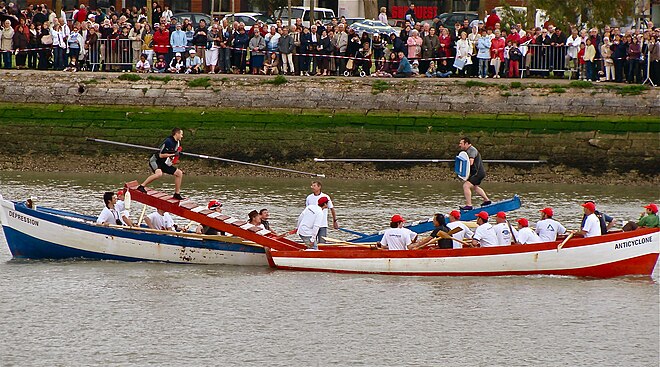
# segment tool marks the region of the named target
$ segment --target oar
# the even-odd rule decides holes
[[[353,246],[362,247],[367,247],[372,248],[376,245],[372,243],[371,244],[363,243],[355,243],[342,240],[329,237],[323,237],[326,241],[331,242],[334,244],[339,245]],[[318,245],[322,245],[324,244],[320,244]]]
[[[509,221],[507,219],[506,222],[510,230],[512,239],[513,239],[513,242],[516,243],[518,242],[516,238],[515,239],[515,235],[511,225]]]
[[[293,173],[311,176],[324,178],[325,174],[319,174],[296,170],[283,168],[236,160],[192,153],[186,152],[182,152],[179,154],[203,159],[207,159],[240,164],[257,167],[270,169]],[[150,147],[132,144],[92,138],[86,138],[87,141],[118,145],[121,146],[156,151],[160,150],[157,148]]]
[[[280,239],[285,237],[289,235],[295,234],[297,232],[297,228],[295,228],[291,230],[283,233],[275,237],[276,238]]]
[[[469,244],[466,242],[465,241],[454,238],[448,233],[443,231],[438,231],[439,238],[446,239],[450,239],[458,242],[467,246],[471,247],[471,244]]]
[[[557,250],[559,253],[559,250],[563,248],[563,247],[575,234],[575,232],[572,232],[558,245]]]
[[[350,158],[342,159],[344,158],[314,158],[314,162],[393,162],[416,163],[414,162],[423,163],[432,163],[451,162],[455,162],[455,159],[372,159]],[[547,163],[547,160],[483,160],[483,162],[488,163],[507,163],[526,164],[530,164]]]
[[[138,224],[137,222],[137,227],[140,227],[144,218],[147,206],[148,205],[144,204],[143,207],[142,211],[139,217]]]

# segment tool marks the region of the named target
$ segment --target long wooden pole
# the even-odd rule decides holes
[[[358,158],[314,158],[314,162],[382,162],[425,163],[455,162],[455,159],[380,159]],[[484,163],[503,163],[530,164],[547,163],[547,160],[483,160]]]

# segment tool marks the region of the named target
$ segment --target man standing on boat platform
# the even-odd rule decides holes
[[[482,197],[484,201],[482,202],[481,206],[490,205],[491,203],[486,193],[480,186],[482,180],[486,177],[486,173],[481,156],[477,149],[471,144],[471,140],[467,137],[463,137],[459,143],[459,148],[467,153],[469,159],[470,169],[470,173],[467,180],[463,184],[463,189],[466,202],[466,206],[459,208],[462,210],[473,210],[472,201],[472,189],[474,189],[475,193]]]
[[[318,240],[320,229],[323,223],[325,217],[327,223],[327,216],[324,212],[328,205],[329,201],[328,196],[323,196],[318,199],[317,203],[313,203],[307,206],[301,213],[297,222],[297,233],[308,248],[314,249],[318,249]]]
[[[175,127],[172,131],[171,135],[163,141],[158,152],[153,154],[149,161],[149,166],[153,173],[142,184],[138,186],[137,190],[144,193],[148,193],[144,187],[161,177],[163,173],[173,175],[175,179],[175,191],[173,198],[177,200],[184,200],[180,193],[182,181],[183,172],[173,165],[177,163],[181,149],[180,142],[183,137],[183,130]]]
[[[333,221],[333,229],[339,229],[338,221],[334,207],[332,201],[329,196],[321,191],[322,185],[320,181],[313,181],[311,185],[312,193],[307,196],[306,201],[306,207],[318,203],[320,198],[325,197],[328,199],[327,203],[327,207],[323,211],[323,218],[321,226],[318,232],[317,243],[326,243],[325,239],[323,238],[327,236],[328,224],[327,215],[329,210],[332,215]]]

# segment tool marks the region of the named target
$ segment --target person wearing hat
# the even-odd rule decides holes
[[[508,223],[506,212],[501,211],[496,214],[496,222],[497,224],[493,226],[493,228],[497,237],[497,241],[500,246],[507,246],[517,242],[518,235],[516,230]]]
[[[192,48],[189,52],[189,56],[190,57],[186,58],[185,65],[185,73],[188,74],[197,74],[201,72],[202,70],[202,63],[201,58],[196,55],[196,51]]]
[[[184,73],[186,69],[184,60],[182,59],[182,55],[180,52],[176,52],[175,57],[171,60],[168,68],[168,72],[171,73]]]
[[[390,227],[384,231],[380,244],[383,248],[391,250],[403,250],[412,249],[417,239],[417,234],[409,229],[402,227],[405,221],[401,215],[397,214],[391,217]]]
[[[196,233],[200,234],[211,235],[225,235],[225,233],[214,228],[204,225],[198,225],[196,229]],[[222,206],[223,206],[221,202],[217,200],[210,200],[207,206],[208,210],[218,213],[222,213]]]
[[[604,213],[594,209],[594,215],[598,218],[600,225],[601,230],[601,234],[606,234],[613,226],[617,222],[614,218]],[[582,219],[581,225],[583,228],[588,215],[585,213]],[[595,209],[595,203],[592,201],[586,201],[585,203],[592,203]]]
[[[125,197],[126,189],[119,189],[116,195],[117,199],[115,207],[120,218],[124,225],[127,225],[133,227],[134,225],[130,218],[130,211],[126,209],[125,201]]]
[[[306,206],[299,216],[297,223],[297,233],[308,248],[318,250],[318,239],[319,231],[323,224],[325,218],[327,223],[327,214],[324,214],[324,210],[327,209],[329,202],[329,198],[326,196],[321,196],[317,202]]]
[[[460,228],[463,230],[455,233],[451,236],[458,240],[471,239],[474,235],[473,231],[466,225],[460,219],[461,215],[458,210],[454,210],[449,213],[449,223],[447,223],[447,227],[451,230],[450,231],[456,228]],[[457,241],[453,241],[453,248],[455,249],[462,248],[464,245]]]
[[[169,30],[165,27],[161,26],[158,22],[154,24],[153,44],[153,48],[154,52],[159,56],[157,57],[163,56],[167,66],[169,62],[170,57],[170,34]]]
[[[586,217],[583,222],[581,229],[578,233],[584,236],[585,238],[590,237],[599,236],[602,234],[601,229],[601,224],[599,218],[595,215],[596,208],[595,204],[591,200],[581,205],[583,208],[584,214]]]
[[[542,242],[541,238],[529,227],[529,221],[525,218],[520,218],[517,220],[518,226],[517,242],[520,244],[531,244],[538,243]]]
[[[157,60],[154,64],[153,67],[154,72],[159,73],[164,73],[167,69],[167,64],[165,60],[165,56],[163,55],[158,55]]]
[[[498,240],[495,231],[492,226],[488,221],[489,216],[487,212],[482,211],[477,214],[477,222],[478,226],[475,230],[472,238],[472,242],[473,246],[478,247],[491,247],[498,246]]]
[[[647,210],[641,215],[637,224],[641,227],[657,228],[660,227],[660,221],[657,214],[658,212],[658,208],[656,204],[651,203],[643,207]]]
[[[174,223],[173,219],[170,214],[161,209],[157,209],[157,211],[153,212],[145,217],[145,223],[149,228],[159,230],[174,231]]]
[[[536,223],[536,228],[535,230],[543,242],[549,242],[556,241],[557,235],[566,233],[566,228],[562,224],[557,221],[553,219],[553,208],[547,207],[540,210],[541,214],[541,220]]]

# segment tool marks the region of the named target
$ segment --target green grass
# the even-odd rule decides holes
[[[200,77],[202,78],[197,78],[187,81],[187,85],[192,88],[199,87],[203,88],[207,88],[211,85],[209,77]]]
[[[510,88],[514,89],[515,88],[522,88],[522,83],[520,82],[511,82],[510,84]]]
[[[82,83],[88,85],[93,84],[97,84],[98,82],[98,80],[94,79],[90,79],[88,80],[82,81]]]
[[[289,81],[282,75],[278,75],[273,78],[274,79],[267,80],[262,83],[267,84],[269,84],[278,86],[281,85],[285,84]]]
[[[501,90],[505,91],[509,89],[509,86],[505,84],[500,84],[499,83],[498,88]]]
[[[649,89],[649,87],[645,85],[627,85],[620,88],[617,93],[618,93],[624,96],[640,95],[644,91]]]
[[[371,94],[376,95],[385,91],[391,88],[391,86],[386,81],[380,80],[375,80],[372,85],[372,89]]]
[[[477,81],[470,80],[465,83],[466,88],[467,87],[486,87],[490,84],[486,83]]]
[[[549,86],[550,89],[550,93],[565,93],[566,91],[566,89],[558,85],[551,85],[553,86]]]
[[[130,81],[134,81],[132,82],[139,81],[142,79],[139,75],[130,73],[122,73],[118,78],[119,80]]]
[[[504,92],[500,94],[502,97],[508,97],[512,95],[510,92]]]
[[[166,84],[173,79],[172,77],[168,75],[163,77],[151,75],[147,77],[148,80],[155,81],[161,81],[165,83]]]
[[[569,83],[568,86],[572,88],[591,88],[593,87],[593,83],[591,81],[579,80],[574,80]]]

